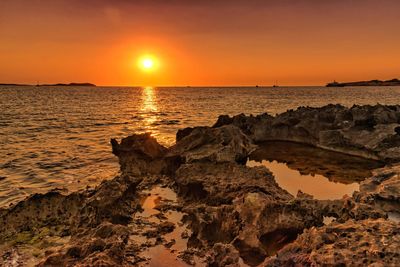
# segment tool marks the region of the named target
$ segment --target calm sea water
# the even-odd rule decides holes
[[[111,178],[119,172],[116,158],[112,155],[109,143],[110,138],[121,138],[134,133],[150,131],[162,144],[173,145],[177,129],[190,126],[212,125],[220,114],[257,114],[266,112],[274,114],[301,106],[320,106],[331,103],[338,103],[349,106],[356,104],[400,104],[400,87],[384,87],[372,88],[368,87],[340,88],[311,87],[269,88],[150,88],[84,87],[79,88],[67,87],[4,87],[0,88],[0,206],[4,206],[22,199],[32,193],[43,192],[56,188],[72,191],[91,185],[98,184],[101,180]]]

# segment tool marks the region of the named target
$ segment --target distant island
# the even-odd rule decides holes
[[[0,86],[32,86],[27,84],[22,84],[10,83],[0,83]]]
[[[69,84],[62,83],[59,83],[55,84],[40,84],[36,86],[96,86],[95,84],[89,83],[67,83]]]
[[[0,83],[0,86],[39,86],[37,87],[44,86],[96,86],[95,84],[89,83],[71,83],[65,84],[67,83],[48,84],[41,84],[33,85],[25,84],[7,83]]]
[[[326,87],[336,87],[355,86],[400,86],[400,80],[398,79],[392,79],[390,80],[383,81],[379,80],[361,81],[354,82],[350,82],[340,83],[335,81],[327,84]]]

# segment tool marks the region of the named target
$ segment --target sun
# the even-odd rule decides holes
[[[143,55],[145,56],[140,57],[138,61],[138,67],[144,71],[148,72],[152,71],[156,69],[158,64],[158,61],[155,56]]]
[[[153,68],[154,64],[154,61],[150,58],[146,58],[142,60],[142,67],[145,69],[149,69]]]

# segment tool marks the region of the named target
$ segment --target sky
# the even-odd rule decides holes
[[[333,80],[346,81],[400,78],[400,1],[394,0],[291,0],[272,1],[266,0],[193,1],[187,0],[41,0],[0,0],[0,82],[25,83],[92,82],[98,85],[145,86],[219,86],[274,85],[322,85]],[[136,62],[145,55],[150,55],[158,61],[157,68],[151,71],[143,71]]]

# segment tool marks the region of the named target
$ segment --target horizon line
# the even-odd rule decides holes
[[[277,88],[282,87],[311,87],[326,86],[326,84],[306,84],[286,85],[282,84],[276,85],[262,85],[258,84],[248,85],[233,85],[235,84],[229,85],[107,85],[97,84],[91,83],[95,86],[81,86],[84,87],[138,87],[142,88],[146,87],[161,88],[165,88],[184,87],[188,88],[192,87],[197,88],[203,88],[207,87],[218,88],[216,87],[225,88],[233,87],[237,88],[242,87],[248,87],[246,88],[252,87],[256,88],[269,87],[273,87]],[[32,86],[45,87],[58,86],[55,84],[35,84],[15,83],[0,83],[0,85],[9,86]],[[69,86],[73,88],[73,85]],[[64,87],[69,87],[67,86],[64,85]],[[59,86],[62,87],[62,85]]]

